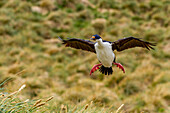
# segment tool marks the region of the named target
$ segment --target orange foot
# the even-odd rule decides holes
[[[103,65],[101,63],[99,64],[94,65],[90,72],[90,75],[98,69],[99,69],[99,66]]]
[[[123,66],[119,63],[113,63],[118,67],[125,73],[125,70]]]

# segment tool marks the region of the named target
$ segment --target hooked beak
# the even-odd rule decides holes
[[[93,36],[89,39],[93,40],[97,40],[95,38],[95,36]]]

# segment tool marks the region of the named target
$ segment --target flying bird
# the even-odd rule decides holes
[[[118,40],[113,42],[102,40],[102,39],[98,34],[94,35],[89,39],[97,41],[95,43],[91,41],[87,40],[80,39],[74,38],[70,38],[66,40],[59,38],[63,43],[66,47],[70,47],[78,49],[81,49],[87,51],[92,52],[97,54],[97,57],[100,63],[93,66],[93,67],[90,72],[90,75],[94,72],[99,69],[99,70],[102,74],[109,75],[113,73],[112,66],[113,64],[117,66],[119,68],[125,73],[125,69],[124,68],[121,64],[116,62],[116,58],[114,53],[112,52],[115,50],[119,51],[118,52],[122,51],[126,49],[137,47],[140,47],[148,49],[148,50],[153,49],[155,49],[151,46],[155,46],[155,44],[145,41],[142,40],[138,38],[133,37],[129,37]]]

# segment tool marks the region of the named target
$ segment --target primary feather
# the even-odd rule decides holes
[[[138,38],[130,37],[126,37],[128,38],[124,38],[114,42],[112,42],[112,49],[115,50],[116,49],[118,51],[122,51],[126,49],[137,47],[140,47],[148,49],[148,50],[153,49],[155,49],[151,46],[155,46],[155,44],[145,41],[141,40]]]

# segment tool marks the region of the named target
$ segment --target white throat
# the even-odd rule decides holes
[[[97,40],[97,43],[100,45],[98,46],[103,46],[103,40],[101,38]]]

